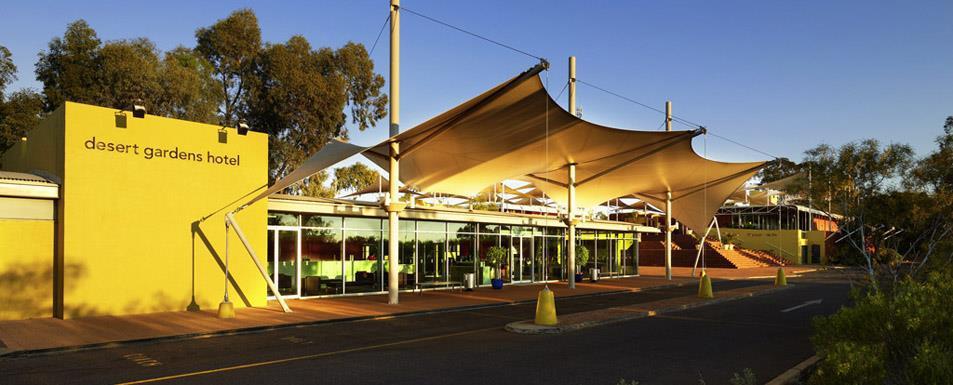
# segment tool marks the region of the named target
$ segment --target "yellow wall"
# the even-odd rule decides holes
[[[63,181],[58,217],[61,240],[62,315],[66,318],[102,314],[126,314],[185,309],[191,299],[194,274],[195,299],[202,308],[214,308],[221,299],[224,286],[224,212],[249,199],[267,183],[267,135],[253,132],[241,137],[232,129],[227,129],[227,143],[220,143],[219,127],[186,121],[150,116],[140,119],[127,114],[127,128],[116,127],[116,110],[68,102],[58,112],[61,116],[59,128],[54,117],[53,133],[43,132],[52,125],[48,122],[37,132],[31,132],[28,149],[15,150],[5,161],[5,168],[24,172],[50,166],[53,148],[62,153],[62,167],[54,172]],[[231,300],[238,306],[261,306],[266,304],[265,283],[233,232],[231,239],[231,271],[237,286],[231,286]],[[261,201],[237,214],[238,221],[260,257],[266,256],[266,204]],[[191,159],[173,159],[169,152],[155,157],[153,149],[178,150],[177,158],[183,153],[192,153]],[[208,153],[237,159],[233,165],[208,162]],[[33,136],[59,138],[61,142],[38,146]],[[199,219],[213,215],[199,225]]]
[[[0,320],[40,317],[50,317],[52,313],[52,294],[54,221],[50,220],[0,219]]]
[[[779,246],[784,258],[790,262],[798,264],[809,263],[810,245],[821,245],[821,262],[827,264],[826,253],[824,246],[825,231],[775,230],[764,230],[724,228],[721,232],[735,234],[738,239],[735,243],[739,246],[745,248],[767,251],[778,256]],[[800,246],[808,246],[808,254],[804,256]]]
[[[805,245],[820,245],[820,249],[821,261],[822,264],[828,264],[828,259],[826,253],[825,241],[829,233],[824,231],[804,231]],[[804,261],[807,262],[809,261],[810,255],[804,257]],[[808,251],[810,254],[810,246]]]

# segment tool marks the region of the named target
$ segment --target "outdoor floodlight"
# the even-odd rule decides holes
[[[237,133],[240,135],[247,135],[247,134],[249,130],[249,126],[244,122],[240,122],[237,127]]]
[[[146,110],[145,106],[137,104],[133,104],[133,116],[136,118],[144,118],[145,114],[146,114]]]

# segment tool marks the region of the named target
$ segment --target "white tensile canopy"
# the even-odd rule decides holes
[[[400,181],[417,191],[434,191],[465,196],[474,196],[486,187],[506,179],[530,180],[549,197],[564,205],[567,201],[568,166],[576,164],[576,201],[579,207],[595,206],[610,199],[631,194],[657,207],[664,207],[667,191],[672,193],[673,217],[691,228],[701,232],[724,201],[763,166],[764,162],[726,163],[706,159],[694,152],[691,139],[704,133],[703,129],[687,131],[635,131],[606,127],[583,120],[562,109],[551,99],[538,75],[543,67],[537,66],[436,117],[373,146],[363,147],[337,141],[332,142],[255,199],[261,199],[353,155],[361,153],[387,170],[390,141],[400,143]]]

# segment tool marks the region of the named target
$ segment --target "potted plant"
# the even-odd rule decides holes
[[[582,272],[584,266],[588,263],[589,259],[589,251],[584,245],[579,245],[576,249],[576,270],[574,278],[576,282],[582,282],[584,275]]]
[[[735,243],[738,239],[737,235],[733,233],[726,233],[722,236],[723,248],[726,250],[734,250]]]
[[[492,287],[495,289],[503,289],[503,281],[501,271],[501,267],[507,256],[506,249],[498,246],[492,246],[487,252],[485,260],[487,264],[493,267],[493,277],[491,280]]]

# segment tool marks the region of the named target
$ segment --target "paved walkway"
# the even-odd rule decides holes
[[[224,320],[216,318],[216,308],[195,312],[166,312],[125,316],[100,316],[66,320],[54,319],[37,319],[10,321],[0,321],[0,354],[27,351],[50,350],[107,344],[116,342],[194,336],[336,320],[361,319],[460,308],[511,304],[535,300],[542,284],[510,285],[501,290],[481,288],[471,292],[459,291],[430,291],[414,293],[401,293],[399,305],[388,305],[386,295],[373,295],[288,301],[294,313],[282,313],[275,302],[266,308],[236,308],[237,318]],[[562,297],[628,291],[637,291],[674,285],[694,284],[695,280],[689,276],[691,269],[673,268],[674,279],[670,282],[663,278],[664,272],[661,268],[643,267],[641,277],[604,279],[596,283],[579,283],[574,291],[568,290],[565,283],[548,283],[557,298]],[[713,278],[735,278],[773,276],[775,268],[757,269],[708,269]],[[791,276],[799,268],[786,268]]]

